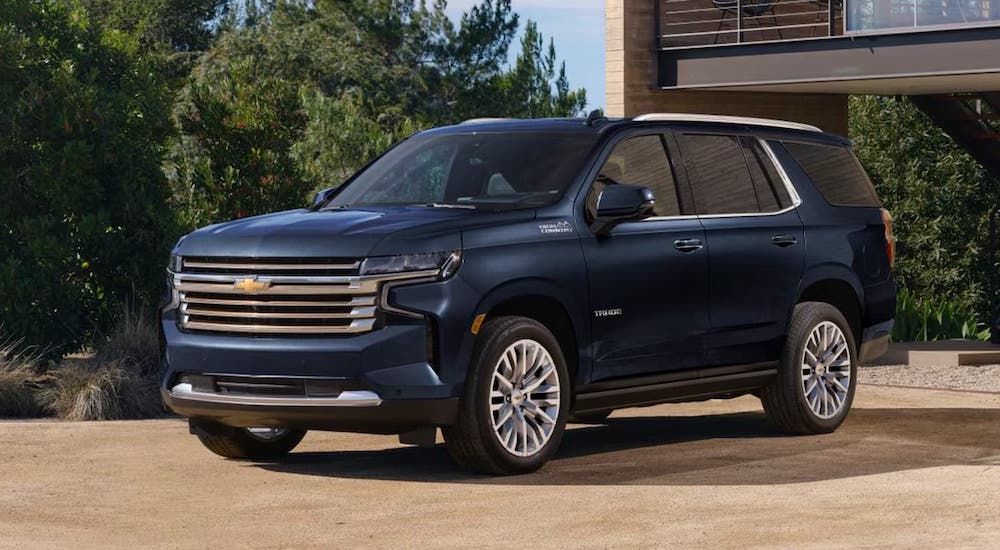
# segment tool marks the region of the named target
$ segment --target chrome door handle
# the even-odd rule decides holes
[[[703,242],[698,239],[679,239],[674,241],[674,248],[683,252],[692,252],[703,248]]]
[[[793,245],[797,243],[797,238],[793,235],[775,235],[771,237],[772,244],[781,247],[785,247]]]

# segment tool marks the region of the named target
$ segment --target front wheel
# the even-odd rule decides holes
[[[189,423],[192,433],[196,434],[203,445],[215,454],[228,458],[251,460],[274,460],[284,457],[299,444],[306,432],[302,430],[293,430],[280,428],[254,427],[241,428],[228,426],[205,420],[190,419]]]
[[[459,465],[476,472],[496,474],[517,474],[535,471],[551,458],[559,446],[566,422],[570,380],[563,355],[556,339],[543,325],[531,319],[520,317],[500,317],[489,321],[482,327],[470,367],[456,425],[442,429],[450,454]]]
[[[796,305],[779,368],[778,375],[772,383],[761,391],[760,395],[767,417],[783,431],[800,434],[832,433],[843,422],[849,412],[854,398],[857,374],[854,337],[849,324],[841,312],[830,304],[818,302],[806,302]]]

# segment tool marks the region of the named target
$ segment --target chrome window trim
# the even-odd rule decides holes
[[[337,397],[270,397],[222,394],[211,392],[203,392],[195,391],[191,383],[181,383],[174,386],[169,392],[170,398],[193,401],[250,406],[287,406],[291,407],[310,406],[333,407],[370,407],[379,406],[382,401],[379,395],[374,392],[365,390],[350,390],[341,392]]]
[[[655,221],[706,219],[752,217],[776,216],[790,212],[798,208],[802,203],[801,198],[782,164],[778,160],[770,144],[762,138],[753,137],[761,146],[767,156],[774,166],[787,191],[792,202],[789,206],[775,212],[759,212],[700,215],[660,216],[651,217],[631,223],[641,223]]]

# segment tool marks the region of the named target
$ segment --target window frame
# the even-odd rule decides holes
[[[755,141],[760,145],[767,159],[771,162],[783,183],[789,195],[790,204],[786,207],[776,211],[714,214],[697,214],[690,216],[702,219],[776,216],[798,209],[802,202],[801,198],[785,169],[778,159],[768,140],[752,134],[693,130],[676,130],[671,133],[676,134],[709,135],[734,138],[739,141],[746,140]],[[686,186],[693,196],[693,185],[689,178],[685,167],[683,177]],[[670,152],[684,162],[683,155],[678,148]],[[750,163],[742,143],[740,149],[745,163]],[[753,178],[747,165],[748,177]]]

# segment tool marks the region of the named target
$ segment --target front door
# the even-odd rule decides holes
[[[695,368],[700,364],[708,322],[707,299],[708,258],[704,231],[699,220],[689,214],[690,196],[678,188],[666,151],[664,137],[659,134],[629,136],[614,146],[604,162],[588,198],[588,209],[592,217],[601,188],[620,183],[646,186],[653,189],[656,203],[654,218],[618,225],[608,235],[581,240],[589,274],[594,360],[593,381],[653,374]]]

